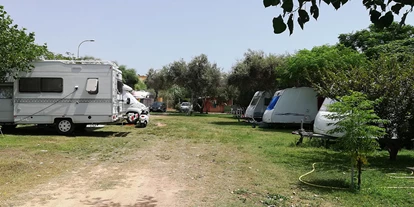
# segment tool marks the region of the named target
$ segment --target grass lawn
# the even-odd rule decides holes
[[[166,143],[156,156],[174,164],[176,158],[184,155],[191,156],[192,162],[186,163],[189,179],[177,176],[176,179],[186,183],[195,190],[186,192],[192,199],[192,205],[200,206],[280,206],[414,206],[414,188],[385,188],[389,187],[414,187],[414,179],[394,178],[396,177],[411,176],[407,167],[414,167],[414,151],[400,150],[396,163],[388,161],[388,151],[378,151],[368,158],[369,165],[363,166],[362,181],[362,190],[356,192],[348,190],[339,190],[309,186],[297,180],[300,176],[312,170],[312,164],[316,163],[314,172],[304,177],[303,180],[316,185],[348,188],[350,184],[350,160],[346,155],[334,150],[321,147],[317,140],[305,140],[301,146],[294,146],[299,136],[291,134],[291,130],[255,128],[228,115],[201,115],[185,116],[176,112],[168,115],[152,113],[150,124],[145,128],[137,128],[115,125],[92,131],[78,133],[73,137],[57,136],[53,130],[39,129],[31,126],[18,128],[17,132],[0,138],[0,201],[10,198],[71,169],[81,161],[90,160],[109,163],[127,163],[135,152],[161,143]],[[177,146],[181,150],[174,150]]]

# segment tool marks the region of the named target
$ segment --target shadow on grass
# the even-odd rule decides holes
[[[55,129],[54,127],[47,127],[29,126],[25,126],[23,127],[19,127],[11,131],[9,131],[4,134],[17,135],[21,135],[40,136],[48,136],[46,135],[54,136],[59,135]],[[75,130],[72,135],[67,135],[67,137],[76,137],[80,136],[93,137],[125,137],[131,132],[125,132],[103,131],[94,131],[99,128],[94,128],[88,127],[87,129],[80,131]],[[64,136],[66,135],[61,135]]]
[[[342,179],[309,179],[309,180],[305,178],[302,178],[302,180],[308,183],[313,184],[311,185],[310,185],[300,182],[300,186],[303,187],[314,188],[322,192],[326,191],[325,192],[329,191],[330,192],[333,190],[351,191],[350,185],[346,180]],[[342,189],[334,189],[328,187],[339,188],[344,188]],[[317,186],[312,186],[315,185]]]
[[[405,155],[397,155],[397,159],[398,160],[394,161],[389,160],[389,157],[387,153],[385,156],[368,157],[368,162],[370,163],[369,167],[371,168],[375,168],[384,173],[405,173],[412,172],[406,167],[414,167],[414,158],[413,156]]]
[[[223,126],[242,126],[244,127],[249,126],[249,123],[243,122],[239,122],[236,120],[232,122],[228,121],[219,121],[209,122],[209,124],[211,124]]]

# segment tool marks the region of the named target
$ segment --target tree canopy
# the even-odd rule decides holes
[[[284,32],[288,29],[291,36],[294,30],[294,21],[297,21],[297,23],[301,28],[303,30],[306,23],[310,21],[311,15],[316,21],[320,15],[320,7],[322,0],[317,1],[313,0],[263,0],[263,4],[265,8],[274,6],[279,7],[283,10],[283,14],[280,14],[272,20],[274,32],[276,34],[280,34]],[[413,12],[414,1],[410,0],[362,0],[362,3],[369,12],[370,20],[376,27],[381,28],[388,27],[394,22],[394,15],[402,15],[400,22],[401,25],[405,24],[408,13]],[[333,6],[337,10],[350,1],[346,0],[323,0],[323,3]],[[408,8],[407,11],[403,9]]]
[[[13,21],[4,9],[4,7],[0,5],[0,58],[0,82],[7,81],[7,77],[12,77],[16,78],[18,73],[23,71],[27,71],[34,67],[30,64],[39,58],[47,52],[46,44],[41,46],[34,43],[35,39],[35,35],[33,32],[27,33],[25,28],[19,28],[19,26],[13,23]]]

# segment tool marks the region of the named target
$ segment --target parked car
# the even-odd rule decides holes
[[[190,105],[192,105],[188,102],[182,102],[180,105],[179,111],[182,112],[188,112],[189,108],[190,110]]]
[[[150,112],[166,112],[166,108],[167,108],[165,103],[163,102],[154,102],[150,107]]]

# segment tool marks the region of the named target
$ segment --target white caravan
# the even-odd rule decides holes
[[[262,119],[263,114],[272,99],[272,94],[266,91],[256,91],[254,95],[247,109],[246,108],[245,117],[246,119],[250,119],[254,121],[261,121]]]
[[[320,109],[315,118],[313,129],[313,132],[319,134],[335,137],[341,137],[345,134],[343,133],[339,133],[329,134],[328,131],[335,128],[334,123],[336,123],[337,122],[333,120],[326,117],[326,115],[332,114],[334,112],[329,112],[327,108],[327,106],[337,101],[334,100],[329,98],[326,98],[323,103]],[[332,123],[332,126],[327,124]]]
[[[270,124],[282,123],[287,124],[298,124],[302,122],[306,124],[309,124],[313,122],[318,111],[318,97],[316,92],[314,89],[307,87],[300,87],[296,88],[289,88],[282,90],[276,91],[269,105],[263,115],[263,122]]]
[[[73,131],[75,127],[84,128],[86,124],[109,123],[113,123],[122,120],[122,105],[117,95],[122,94],[122,73],[114,63],[107,61],[99,61],[47,60],[33,63],[34,67],[30,72],[19,74],[19,79],[8,83],[4,83],[0,85],[0,124],[4,127],[14,127],[18,124],[55,124],[57,131],[61,134],[69,134]]]

